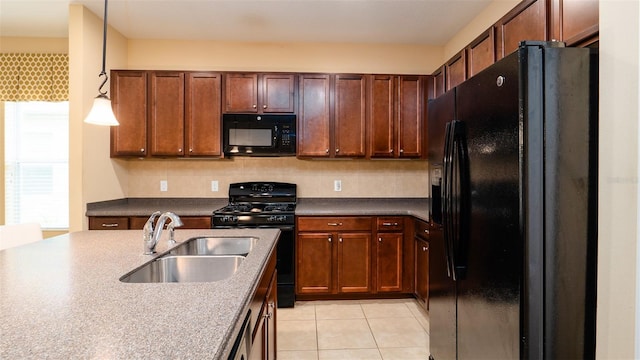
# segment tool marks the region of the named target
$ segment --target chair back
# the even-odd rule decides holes
[[[42,240],[43,238],[41,227],[38,223],[23,223],[25,224],[1,225],[0,228],[0,250],[30,243]]]

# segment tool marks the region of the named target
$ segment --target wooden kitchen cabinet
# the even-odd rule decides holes
[[[304,74],[299,76],[299,110],[298,114],[297,149],[297,155],[303,157],[329,157],[330,153],[330,128],[331,124],[330,103],[330,75],[326,74]]]
[[[450,90],[454,87],[465,81],[467,77],[466,49],[463,49],[452,57],[445,65],[446,69],[446,91]]]
[[[375,265],[376,292],[401,292],[403,289],[403,273],[404,263],[403,259],[404,233],[404,221],[402,217],[378,217],[376,220]]]
[[[185,81],[183,72],[163,71],[153,71],[149,73],[149,100],[150,104],[149,117],[150,140],[151,148],[150,155],[155,156],[180,156],[184,155],[184,124],[185,120],[184,113],[184,93]]]
[[[598,40],[599,22],[599,0],[551,0],[551,22],[552,26],[550,38],[559,40],[564,42],[569,46],[586,46]]]
[[[125,216],[115,217],[93,217],[89,217],[89,230],[125,230],[129,229],[134,230],[142,230],[149,217],[147,216],[133,216],[129,217]],[[182,216],[180,217],[183,222],[183,226],[176,229],[211,229],[211,216]]]
[[[415,296],[423,305],[426,310],[428,310],[429,288],[429,234],[430,232],[428,223],[416,219],[415,224],[414,244],[415,242]]]
[[[423,122],[425,77],[407,75],[401,76],[379,75],[372,75],[370,83],[369,117],[370,117],[368,129],[369,135],[369,157],[374,158],[418,158],[422,156],[424,136],[423,131]]]
[[[254,330],[251,349],[248,359],[255,360],[267,360],[276,359],[276,353],[277,349],[276,336],[277,293],[276,278],[276,272],[272,277],[265,296],[263,306],[257,317],[257,321]]]
[[[433,91],[429,92],[433,94],[432,98],[436,98],[445,93],[446,91],[446,84],[445,73],[446,75],[445,65],[442,66],[435,70],[432,75],[433,81]]]
[[[334,96],[333,137],[334,143],[329,154],[334,157],[364,157],[366,153],[366,129],[367,79],[365,75],[351,74],[347,75],[340,74],[335,75]]]
[[[298,217],[298,231],[296,249],[297,268],[296,279],[296,293],[303,295],[332,295],[360,293],[365,294],[371,292],[371,217],[348,217],[344,218],[324,217]]]
[[[269,74],[247,73],[227,73],[225,76],[225,89],[224,96],[225,112],[234,113],[293,113],[295,110],[295,74],[290,74],[268,73]]]
[[[473,41],[466,48],[467,75],[468,79],[483,70],[494,63],[495,63],[495,56],[496,52],[495,47],[495,28],[492,26]]]
[[[114,110],[121,126],[111,128],[111,157],[144,157],[148,156],[169,157],[208,156],[221,157],[221,74],[211,72],[143,71],[113,70],[112,75],[112,93]]]
[[[548,0],[524,0],[496,23],[496,57],[498,60],[503,58],[517,49],[522,40],[547,41],[548,37],[547,24]]]
[[[186,156],[207,156],[218,157],[222,155],[221,146],[221,74],[212,72],[190,72],[186,74],[185,113],[185,136],[186,146],[188,150]]]
[[[128,156],[147,156],[147,73],[144,71],[111,70],[111,83],[110,85],[113,111],[120,124],[119,126],[112,126],[110,130],[111,134],[111,157]]]
[[[421,158],[423,151],[424,106],[424,86],[425,76],[400,76],[398,81],[399,87],[397,119],[398,133],[398,145],[397,158]]]

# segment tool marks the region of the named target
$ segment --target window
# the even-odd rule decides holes
[[[69,172],[68,159],[69,129],[68,102],[5,102],[5,224],[36,222],[46,229],[67,229],[69,224]]]

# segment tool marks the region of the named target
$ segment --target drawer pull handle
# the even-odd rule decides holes
[[[391,223],[393,222],[383,222],[383,224],[381,225],[386,226],[397,226],[400,224],[396,222]]]
[[[344,224],[341,222],[337,223],[328,223],[328,226],[341,226]]]
[[[111,224],[102,223],[101,226],[103,227],[110,228],[115,227],[119,227],[119,224],[117,223],[109,223]]]

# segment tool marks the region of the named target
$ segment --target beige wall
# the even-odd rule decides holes
[[[98,93],[98,88],[102,79],[97,77],[101,70],[102,48],[102,20],[81,5],[70,5],[69,12],[70,97],[70,230],[75,231],[88,228],[85,215],[86,203],[126,196],[126,189],[128,178],[126,171],[126,164],[109,159],[109,128],[86,124],[82,121],[92,106],[93,99]],[[126,67],[126,56],[127,40],[116,31],[110,28],[108,33],[107,54],[107,72],[110,67]]]
[[[640,355],[635,348],[640,340],[637,325],[640,302],[638,295],[638,173],[638,140],[640,56],[640,3],[634,0],[600,0],[600,133],[599,218],[598,222],[599,240],[598,262],[597,345],[597,358],[602,359],[638,359]]]

